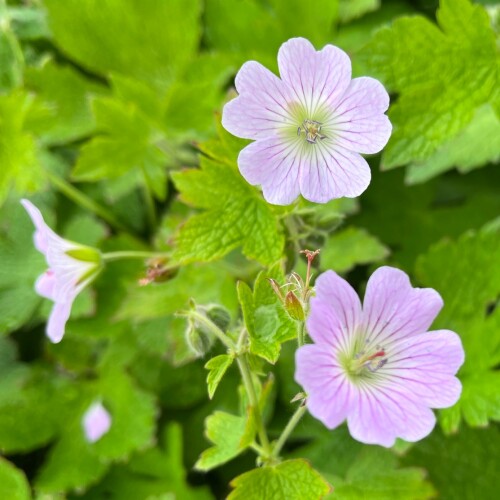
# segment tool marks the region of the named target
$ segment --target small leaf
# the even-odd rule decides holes
[[[254,438],[255,431],[253,426],[248,426],[246,417],[238,416],[219,411],[217,411],[205,419],[206,437],[215,445],[204,451],[195,465],[195,468],[202,471],[208,471],[234,458],[238,455],[250,445]]]
[[[282,342],[296,338],[297,332],[297,324],[288,314],[270,284],[269,279],[273,279],[280,283],[284,282],[284,275],[280,265],[276,263],[268,272],[262,271],[256,279],[253,294],[248,285],[242,282],[238,283],[238,294],[246,327],[250,338],[250,349],[252,353],[262,357],[271,363],[275,363],[278,359]]]
[[[207,379],[209,398],[212,399],[215,392],[226,371],[230,367],[234,359],[231,355],[223,354],[215,357],[211,359],[206,363],[205,368],[209,370],[208,374]]]
[[[275,466],[265,466],[245,473],[235,478],[231,483],[234,489],[228,496],[228,500],[303,500],[320,500],[330,491],[331,487],[321,476],[318,472],[313,469],[307,461],[300,459],[296,459],[283,462]]]
[[[0,498],[8,500],[28,500],[32,498],[30,491],[30,486],[24,473],[8,461],[2,457],[0,457]]]

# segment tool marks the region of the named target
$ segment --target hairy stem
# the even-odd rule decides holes
[[[192,310],[187,313],[188,316],[196,320],[197,322],[202,324],[206,327],[229,349],[236,352],[236,346],[232,340],[215,324],[208,318],[202,314],[196,311]]]
[[[278,458],[281,451],[288,438],[295,428],[298,423],[304,415],[306,413],[307,409],[305,405],[300,405],[290,419],[288,423],[282,432],[279,438],[274,447],[273,452],[273,456]]]
[[[107,262],[125,259],[148,259],[158,257],[169,257],[168,253],[155,252],[147,251],[118,251],[114,252],[106,253],[102,255],[102,259]]]
[[[260,443],[266,456],[270,453],[271,448],[267,434],[264,426],[259,403],[256,392],[246,354],[242,353],[236,358],[241,375],[255,420],[258,436],[259,434]]]

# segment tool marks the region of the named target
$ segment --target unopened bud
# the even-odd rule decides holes
[[[302,305],[300,301],[294,293],[293,291],[289,291],[285,298],[285,308],[291,318],[300,321],[304,321],[305,317],[304,312]]]
[[[211,305],[206,307],[206,315],[218,328],[224,332],[226,332],[231,322],[231,317],[229,311],[223,307],[219,305]]]
[[[215,341],[213,334],[208,330],[197,325],[195,321],[189,320],[186,332],[186,341],[191,351],[198,357],[203,357],[206,353],[210,351]]]
[[[159,283],[167,281],[171,279],[176,275],[178,271],[178,267],[168,267],[167,260],[163,258],[154,258],[149,260],[147,264],[148,266],[146,270],[146,276],[138,281],[141,286],[144,286],[154,282]]]

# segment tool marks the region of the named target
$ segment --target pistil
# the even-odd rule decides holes
[[[324,139],[327,137],[321,133],[322,123],[314,120],[305,119],[302,124],[302,125],[298,127],[297,131],[297,135],[300,136],[302,132],[304,132],[306,141],[311,144],[315,144],[317,139]]]

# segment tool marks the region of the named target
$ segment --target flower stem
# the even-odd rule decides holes
[[[118,251],[114,252],[106,253],[102,255],[102,259],[107,262],[125,259],[148,259],[158,257],[169,257],[169,254],[167,253],[144,251]]]
[[[268,437],[264,426],[259,404],[247,358],[246,353],[242,353],[236,358],[245,388],[255,420],[257,430],[264,455],[268,455],[271,449]]]
[[[279,438],[274,447],[273,452],[273,456],[277,458],[279,455],[285,443],[292,432],[298,423],[307,411],[307,407],[304,405],[300,405],[292,416],[288,423],[282,432]]]
[[[118,220],[113,213],[79,190],[62,178],[48,170],[45,170],[46,173],[54,187],[80,207],[91,212],[100,217],[112,226],[117,229],[130,234],[131,230]]]
[[[236,347],[233,341],[215,324],[208,318],[202,314],[194,310],[188,311],[186,315],[194,319],[205,326],[229,349],[236,352]]]
[[[299,347],[303,346],[305,342],[305,322],[303,321],[301,321],[298,327],[298,334],[297,338],[298,346]]]
[[[143,188],[144,198],[148,220],[151,231],[155,231],[157,224],[157,220],[156,209],[153,195],[147,179],[146,174],[143,168],[143,175],[144,181]]]

